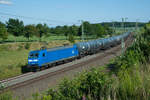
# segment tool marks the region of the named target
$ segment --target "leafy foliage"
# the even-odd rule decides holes
[[[25,45],[25,49],[29,49],[31,45],[30,43],[26,43]]]
[[[75,43],[75,40],[73,35],[69,35],[69,39],[68,39],[71,43]]]
[[[6,25],[1,22],[0,23],[0,38],[4,40],[7,39],[8,35],[7,30],[5,26]]]
[[[28,39],[37,33],[37,29],[36,29],[35,25],[27,25],[26,27],[25,25],[24,34],[25,32],[25,37],[29,38],[27,39],[30,40]]]
[[[36,25],[37,31],[39,33],[37,33],[40,38],[40,42],[42,37],[42,36],[48,34],[49,30],[48,26],[46,24],[42,25],[43,24],[38,24]]]
[[[18,36],[23,35],[24,26],[23,21],[19,21],[19,19],[13,19],[11,18],[7,21],[9,22],[6,22],[8,30],[9,33],[15,35],[13,36]]]
[[[29,41],[30,37],[35,36],[40,38],[40,42],[41,41],[43,36],[47,36],[51,34],[52,35],[62,35],[66,36],[66,41],[68,37],[69,39],[71,35],[72,36],[81,36],[82,34],[82,25],[78,26],[74,25],[70,26],[65,25],[63,26],[58,26],[51,28],[47,26],[49,25],[45,24],[40,24],[40,23],[36,25],[31,25],[33,24],[28,25],[24,25],[23,21],[21,21],[18,19],[14,19],[10,18],[6,23],[6,27],[5,24],[1,25],[3,27],[1,31],[3,31],[3,39],[7,39],[7,30],[9,35],[10,35],[10,34],[18,37],[21,36],[25,36]],[[96,38],[102,37],[104,35],[111,35],[112,33],[112,29],[107,25],[103,26],[100,24],[91,24],[87,21],[85,21],[84,23],[83,21],[84,28],[83,28],[85,36],[87,37],[88,36],[96,36]],[[8,30],[4,29],[7,28]]]
[[[12,97],[11,93],[7,92],[9,93],[4,93],[0,94],[0,100],[14,100]]]
[[[47,92],[48,94],[46,95],[51,95],[53,99],[54,100],[82,100],[83,97],[85,97],[91,100],[92,99],[103,98],[107,99],[107,96],[111,94],[112,92],[111,90],[112,86],[113,85],[111,85],[113,81],[112,79],[108,77],[109,76],[100,70],[102,69],[96,70],[98,69],[92,69],[91,72],[87,72],[83,73],[78,77],[75,79],[71,81],[64,79],[64,80],[59,86],[59,91],[55,91],[51,89]]]

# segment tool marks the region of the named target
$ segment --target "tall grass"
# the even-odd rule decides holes
[[[0,94],[0,100],[14,100],[12,97],[12,93],[11,92],[8,92]]]
[[[26,64],[27,62],[28,51],[29,52],[28,50],[20,50],[18,51],[1,51],[0,54],[0,80],[5,79],[3,78],[7,78],[21,74],[21,66]]]

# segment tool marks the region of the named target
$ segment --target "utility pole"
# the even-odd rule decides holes
[[[124,18],[122,18],[122,24],[121,25],[123,31],[124,28]]]
[[[122,51],[122,56],[124,53],[124,49],[125,45],[124,40],[122,37],[121,43]],[[124,18],[122,18],[122,30],[123,28],[125,33],[124,22]]]
[[[138,19],[136,19],[136,23],[135,28],[136,26],[136,31],[138,31]]]
[[[115,33],[115,23],[116,22],[112,21],[113,33]]]
[[[85,21],[81,20],[82,24],[82,41],[84,41],[84,22]]]
[[[126,25],[128,24],[124,25],[124,26],[125,33],[127,30],[126,26],[127,27]],[[124,21],[126,22],[124,24],[126,23],[128,18],[126,17]]]
[[[124,54],[125,48],[125,43],[123,38],[122,38],[121,42],[122,52],[122,56]]]

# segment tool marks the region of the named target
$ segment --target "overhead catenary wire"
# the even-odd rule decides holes
[[[65,24],[63,25],[68,24],[73,24],[71,25],[76,24],[80,24],[76,22],[69,22],[57,20],[55,20],[44,18],[38,18],[27,16],[23,16],[21,15],[8,13],[0,12],[0,15],[3,15],[2,18],[5,14],[5,16],[9,16],[19,18],[21,18],[33,20],[42,21],[50,23],[54,23],[57,24],[55,23],[60,24]]]
[[[50,23],[51,26],[52,22],[54,24],[58,24],[56,25],[60,24],[63,25],[61,24],[65,25],[67,24],[68,25],[81,25],[81,23],[77,21],[76,22],[72,22],[66,21],[56,20],[44,18],[40,18],[28,16],[26,16],[15,14],[8,13],[4,12],[0,12],[1,17],[7,16],[19,18],[27,19],[32,20],[36,20],[40,22],[42,21],[43,22]],[[95,23],[99,23],[103,20],[98,20],[99,18],[94,19],[96,20],[86,20],[88,21],[92,23],[92,22]]]

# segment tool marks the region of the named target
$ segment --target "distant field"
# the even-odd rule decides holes
[[[125,28],[120,28],[116,27],[118,28],[114,28],[115,32],[115,34],[120,34],[126,31],[132,30],[136,29],[134,27],[128,28],[123,29]]]
[[[28,40],[29,39],[23,36],[20,36],[16,37],[12,35],[9,35],[7,40],[4,41],[9,42],[24,42],[28,41]],[[41,40],[43,41],[47,41],[60,40],[66,40],[66,37],[64,36],[43,36]],[[34,36],[30,38],[29,41],[39,41],[41,39],[35,36]]]
[[[35,36],[32,37],[28,40],[29,39],[23,36],[16,37],[12,35],[9,35],[7,40],[4,41],[7,42],[26,42],[30,41],[31,42],[35,42],[40,40],[40,38],[39,38]],[[41,41],[45,41],[48,42],[53,41],[56,40],[54,41],[61,40],[68,40],[68,38],[66,36],[62,35],[52,35],[48,36],[44,36],[41,38]],[[86,39],[93,39],[96,37],[94,36],[86,36]],[[74,36],[74,39],[77,40],[81,40],[81,37],[77,36]],[[3,41],[1,40],[0,40],[1,43]]]

